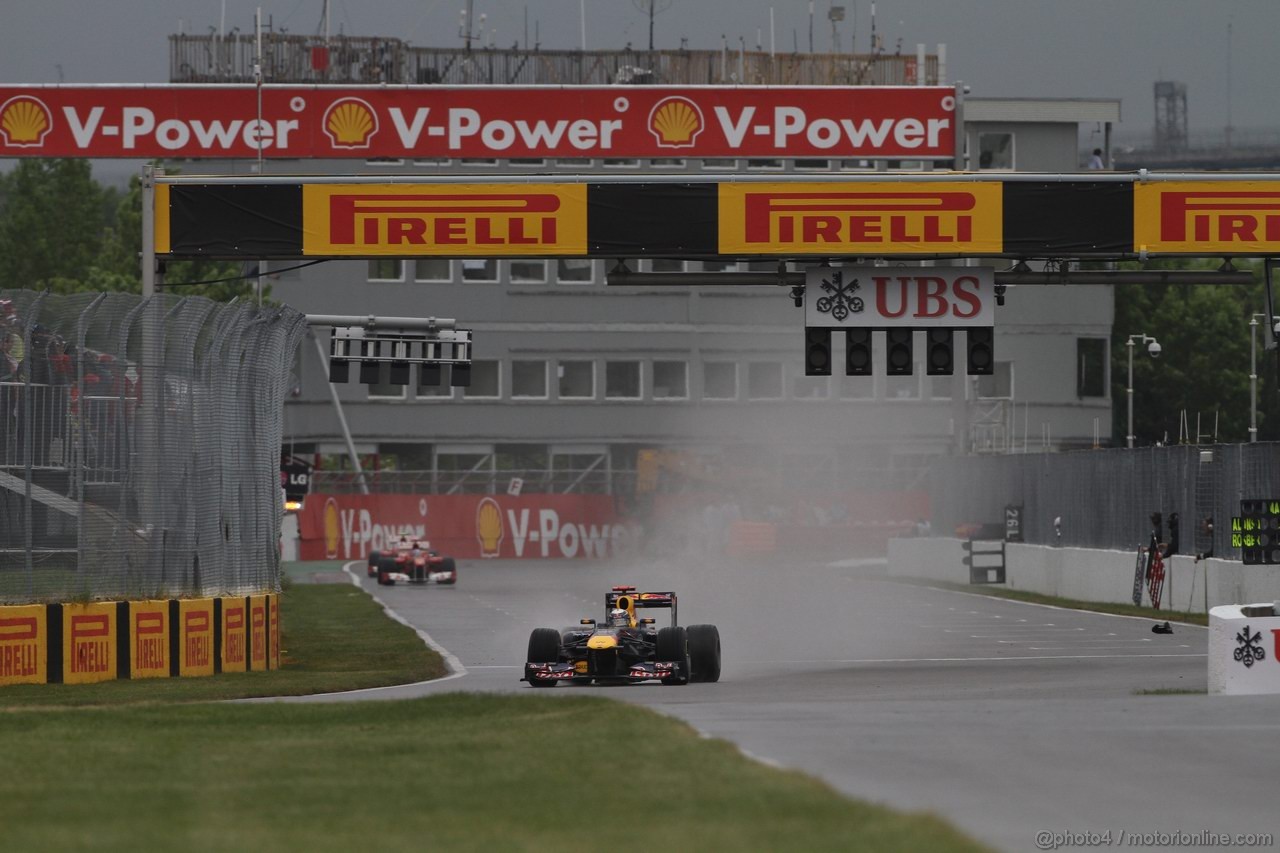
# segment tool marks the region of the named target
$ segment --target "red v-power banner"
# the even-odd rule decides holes
[[[956,102],[954,89],[943,87],[615,87],[263,86],[260,115],[256,87],[241,85],[0,86],[0,157],[175,158],[284,158],[432,159],[449,158],[832,158],[950,160],[956,156]]]

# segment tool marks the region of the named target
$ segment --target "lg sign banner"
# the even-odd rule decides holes
[[[956,153],[955,91],[945,87],[357,87],[265,86],[260,118],[253,86],[137,86],[0,86],[0,156],[210,158],[300,158],[477,158],[826,157],[952,159]]]
[[[882,328],[939,326],[949,328],[994,326],[994,271],[990,268],[968,267],[915,267],[909,268],[844,266],[809,268],[806,274],[805,323],[807,327],[847,328],[856,327]]]

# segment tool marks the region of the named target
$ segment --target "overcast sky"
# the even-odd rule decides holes
[[[1235,128],[1280,128],[1280,99],[1275,95],[1280,74],[1280,0],[877,0],[876,25],[891,52],[900,37],[907,53],[918,43],[947,45],[949,78],[971,84],[973,96],[1103,97],[1123,99],[1122,137],[1148,133],[1153,121],[1152,82],[1162,79],[1186,82],[1191,130],[1220,130],[1227,122],[1228,102]],[[227,26],[251,31],[255,7],[291,33],[317,33],[324,0],[167,0],[4,0],[4,25],[0,29],[0,83],[66,82],[70,83],[165,82],[168,75],[167,36],[180,30],[204,33],[217,26],[225,4]],[[768,50],[770,8],[774,11],[777,50],[808,49],[808,0],[654,0],[662,11],[656,18],[656,47],[676,48],[685,37],[690,48],[718,48],[723,34],[735,45],[741,35],[754,47],[758,28]],[[420,45],[458,45],[459,11],[467,0],[332,0],[333,27],[352,35],[398,36]],[[476,14],[484,13],[500,47],[524,40],[526,10],[531,41],[535,27],[545,48],[576,48],[579,44],[581,0],[474,0]],[[588,47],[606,49],[647,45],[647,0],[585,0]],[[848,50],[855,25],[859,53],[869,48],[871,0],[839,0],[848,10],[840,31],[842,48]],[[815,48],[831,50],[830,0],[816,0]],[[1230,24],[1231,87],[1228,98],[1228,28]]]

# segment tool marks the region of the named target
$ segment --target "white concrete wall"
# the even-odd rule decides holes
[[[1136,552],[1010,544],[1006,548],[1006,587],[1087,601],[1131,603]],[[1166,579],[1162,597],[1162,608],[1203,612],[1216,605],[1280,600],[1280,566],[1245,566],[1236,562],[1212,559],[1195,563],[1190,556],[1175,556],[1166,561]],[[890,539],[888,555],[888,575],[968,584],[969,576],[960,539],[944,537]]]

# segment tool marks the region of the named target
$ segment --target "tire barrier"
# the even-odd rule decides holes
[[[0,685],[31,683],[92,683],[111,680],[208,676],[225,672],[266,671],[280,669],[279,594],[256,596],[10,606],[0,607]]]

